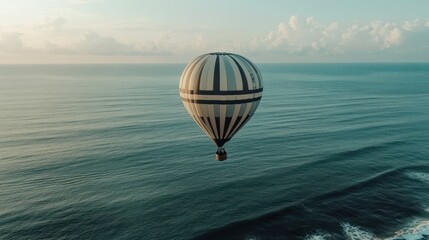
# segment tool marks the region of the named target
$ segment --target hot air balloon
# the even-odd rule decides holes
[[[227,159],[227,154],[223,146],[227,142],[246,124],[253,115],[259,104],[262,97],[263,85],[261,74],[256,65],[246,58],[237,54],[221,52],[215,52],[202,55],[196,58],[186,66],[181,76],[179,86],[180,97],[188,113],[217,146],[216,159],[222,161]]]

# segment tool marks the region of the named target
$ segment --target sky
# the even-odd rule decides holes
[[[423,0],[326,0],[322,1],[314,0],[287,1],[283,0],[152,0],[0,0],[0,64],[88,63],[185,63],[202,54],[210,52],[232,52],[244,55],[256,62],[276,63],[301,62],[429,62],[429,1]]]

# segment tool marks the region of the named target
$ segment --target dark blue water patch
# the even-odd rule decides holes
[[[413,166],[388,171],[343,189],[334,191],[321,196],[297,202],[290,206],[267,214],[257,218],[245,220],[229,224],[221,228],[210,231],[195,238],[196,239],[247,239],[248,235],[259,239],[303,239],[311,233],[321,231],[329,233],[332,239],[345,239],[342,224],[347,223],[362,226],[378,236],[384,237],[391,236],[396,230],[400,229],[404,221],[416,217],[429,217],[429,214],[421,203],[429,201],[429,182],[416,182],[415,179],[411,179],[405,174],[415,171],[429,173],[429,166]]]
[[[119,239],[127,239],[126,233],[123,232],[126,226],[121,216],[121,209],[112,207],[101,206],[94,204],[87,204],[83,203],[77,204],[66,204],[46,209],[39,209],[35,206],[30,209],[25,209],[21,212],[2,215],[0,235],[6,239],[62,239],[65,235],[69,239],[79,239],[83,238],[100,239],[114,238]]]

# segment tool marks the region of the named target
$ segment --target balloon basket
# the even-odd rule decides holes
[[[218,148],[216,152],[216,160],[221,161],[223,161],[227,159],[227,154],[224,148],[220,147],[222,148]]]

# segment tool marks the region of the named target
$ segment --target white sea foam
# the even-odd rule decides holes
[[[364,230],[360,227],[358,226],[354,226],[349,223],[342,223],[341,225],[343,229],[344,233],[349,240],[376,240],[380,238],[377,238],[370,232]]]
[[[260,239],[256,236],[252,234],[248,234],[245,236],[245,240],[257,240]]]
[[[417,222],[411,226],[400,230],[396,232],[392,237],[383,238],[383,240],[419,240],[426,239],[429,235],[429,220],[425,220],[423,221]],[[341,225],[346,236],[348,240],[382,240],[376,236],[370,232],[364,230],[358,226],[354,226],[348,223],[343,223]],[[327,238],[307,238],[304,240],[312,240],[325,239]]]
[[[429,183],[429,175],[428,173],[416,172],[406,172],[406,175],[410,178],[421,181]]]
[[[304,239],[305,240],[327,240],[331,239],[331,235],[328,233],[321,232],[317,232],[317,233],[311,235],[307,235]]]
[[[397,231],[393,237],[387,238],[384,240],[396,240],[398,239],[403,240],[401,239],[408,240],[419,240],[426,239],[425,237],[429,236],[429,221],[425,220],[417,223],[413,226],[411,227],[405,228],[399,231]]]

